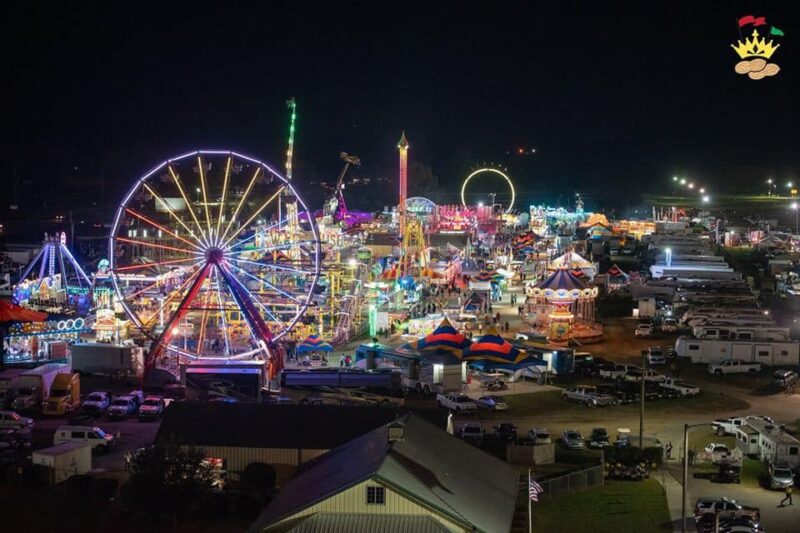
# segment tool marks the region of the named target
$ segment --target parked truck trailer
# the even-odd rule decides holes
[[[13,369],[7,369],[0,373],[0,409],[6,409],[10,408],[18,390],[18,384],[20,376],[26,371],[22,368],[15,368]]]
[[[49,395],[52,384],[58,374],[71,372],[71,367],[67,364],[63,364],[49,363],[26,371],[19,377],[18,386],[18,393],[13,403],[13,408],[18,411],[27,412],[38,410],[45,398]]]
[[[95,373],[123,378],[132,377],[141,377],[143,370],[143,351],[140,347],[133,345],[119,345],[99,343],[79,343],[72,345],[71,352],[72,369],[77,372],[90,374]]]

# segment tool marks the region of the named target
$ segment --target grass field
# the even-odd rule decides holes
[[[648,532],[671,529],[665,493],[661,485],[652,478],[639,482],[609,481],[602,487],[583,492],[557,497],[551,501],[533,504],[533,531],[540,532],[598,533],[607,532],[621,533],[626,532]]]

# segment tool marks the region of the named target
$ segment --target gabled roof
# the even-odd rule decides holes
[[[451,532],[442,523],[430,516],[424,515],[376,514],[342,513],[331,513],[323,512],[302,517],[281,530],[285,533],[325,533],[348,532],[414,533],[447,533]]]
[[[517,469],[416,416],[409,415],[397,421],[403,425],[403,440],[389,442],[388,424],[319,457],[287,484],[251,527],[250,531],[270,531],[269,526],[360,483],[371,479],[420,504],[463,524],[465,528],[489,532],[510,531],[517,497],[519,476]]]
[[[395,419],[397,414],[393,409],[363,407],[316,406],[312,409],[296,405],[236,404],[199,402],[173,402],[166,411],[156,437],[156,442],[163,442],[173,438],[182,444],[201,446],[218,446],[264,448],[332,449],[367,433]]]

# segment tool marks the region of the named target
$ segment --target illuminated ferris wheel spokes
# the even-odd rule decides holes
[[[154,342],[150,358],[169,352],[188,357],[239,357],[266,349],[266,343],[287,334],[311,302],[320,271],[320,244],[312,215],[291,185],[284,178],[259,161],[232,152],[198,151],[166,161],[138,180],[117,211],[110,242],[112,278],[122,305],[133,321]],[[277,204],[285,190],[292,199],[293,217],[281,216]],[[309,229],[301,229],[297,221],[299,212],[303,212]]]

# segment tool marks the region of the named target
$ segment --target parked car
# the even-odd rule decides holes
[[[517,438],[517,430],[518,428],[511,423],[502,423],[494,427],[497,440],[507,442],[515,442]]]
[[[604,428],[594,428],[588,441],[588,446],[591,448],[604,448],[610,446],[608,431]]]
[[[639,394],[634,391],[625,390],[619,383],[602,383],[595,386],[598,393],[614,397],[619,405],[625,405],[637,402],[639,399]]]
[[[468,421],[463,424],[460,435],[463,440],[479,444],[483,441],[484,435],[483,423],[478,421]]]
[[[719,464],[718,473],[713,477],[713,481],[720,483],[740,483],[740,477],[741,469],[739,466],[728,463]]]
[[[696,503],[694,510],[695,521],[699,522],[705,513],[709,513],[714,514],[718,513],[721,520],[747,517],[754,521],[760,521],[760,510],[755,507],[745,506],[732,499],[725,497],[720,498],[699,498]]]
[[[594,386],[582,385],[578,385],[564,390],[561,395],[564,400],[577,402],[590,407],[599,406],[606,406],[616,404],[616,400],[612,397],[598,393]]]
[[[95,415],[103,415],[110,406],[111,399],[110,394],[107,392],[96,391],[89,394],[83,402],[82,407],[84,412]]]
[[[145,397],[144,392],[140,390],[134,390],[129,392],[126,396],[129,396],[133,398],[136,405],[137,409],[143,404]]]
[[[550,434],[548,430],[544,428],[534,428],[529,430],[527,436],[527,440],[535,444],[547,444],[551,443],[551,439]]]
[[[162,416],[166,406],[164,399],[159,396],[147,396],[138,410],[138,416],[139,420],[153,420],[158,419]]]
[[[477,408],[477,404],[472,399],[465,395],[460,393],[452,393],[448,394],[437,394],[436,398],[438,406],[443,407],[455,412],[468,412],[466,411],[474,412]]]
[[[495,411],[503,411],[508,410],[509,406],[508,405],[503,397],[494,395],[488,395],[482,396],[474,401],[479,407]]]
[[[665,380],[667,377],[652,370],[645,370],[643,373],[639,368],[634,370],[630,370],[619,379],[632,382],[640,382],[643,374],[646,382],[660,382]]]
[[[664,332],[678,332],[678,325],[677,321],[673,318],[667,318],[662,322],[661,329]]]
[[[640,337],[647,338],[653,336],[653,328],[652,324],[646,323],[642,324],[639,324],[636,328],[634,333],[636,337]]]
[[[580,433],[576,430],[565,430],[562,435],[562,445],[568,449],[579,450],[584,448],[584,441]]]
[[[798,375],[795,371],[789,370],[779,370],[774,372],[773,377],[773,384],[777,387],[784,389],[792,386],[796,384],[798,380]]]
[[[648,365],[651,366],[666,365],[666,359],[661,348],[659,347],[651,347],[647,352],[646,356]]]
[[[704,450],[711,460],[713,464],[717,464],[725,460],[731,455],[731,451],[728,446],[723,444],[717,443],[710,443],[706,445]]]
[[[133,397],[127,396],[120,396],[113,400],[107,412],[107,417],[110,419],[124,419],[132,415],[136,414],[137,410],[136,402]]]
[[[760,533],[763,531],[760,527],[760,523],[747,517],[735,518],[718,518],[714,512],[709,512],[704,514],[700,519],[696,521],[696,526],[698,533],[715,533],[717,521],[719,522],[719,533]]]
[[[779,463],[777,464],[770,464],[768,469],[769,477],[769,484],[771,489],[776,490],[783,490],[787,487],[794,487],[794,478],[792,470],[785,464]]]
[[[34,426],[34,422],[32,418],[22,416],[15,412],[5,410],[7,411],[0,411],[0,430],[13,430],[19,432],[28,432],[32,430]]]
[[[94,451],[109,452],[113,446],[115,441],[114,436],[104,431],[99,427],[85,426],[77,426],[65,425],[57,428],[53,440],[53,444],[56,445],[67,442],[86,444],[90,445]]]

